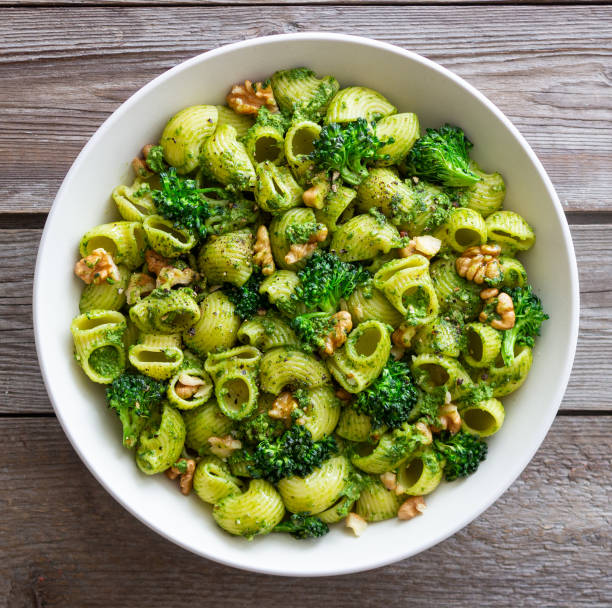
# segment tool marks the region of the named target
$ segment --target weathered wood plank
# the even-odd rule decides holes
[[[4,286],[0,293],[0,413],[31,413],[50,412],[51,408],[40,376],[33,339],[31,308],[31,288],[36,252],[41,231],[37,230],[0,230],[0,284]],[[609,237],[612,225],[577,225],[571,227],[579,263],[582,312],[578,349],[571,380],[561,408],[567,410],[612,410],[612,393],[610,389],[608,365],[612,357],[612,269],[608,261],[612,258],[612,244]]]
[[[608,164],[612,153],[611,36],[612,7],[516,7],[384,7],[384,16],[380,7],[301,6],[219,7],[161,7],[84,8],[4,9],[0,27],[0,120],[3,136],[0,146],[0,172],[5,176],[0,211],[46,212],[62,179],[76,155],[95,129],[121,102],[150,79],[185,58],[229,42],[269,34],[314,30],[343,32],[373,37],[415,50],[464,76],[493,100],[519,127],[538,153],[556,185],[566,210],[607,210],[612,182]]]
[[[177,7],[235,5],[251,6],[272,5],[350,5],[354,6],[385,5],[411,6],[416,5],[463,5],[467,4],[498,5],[522,5],[609,4],[608,0],[28,0],[24,3],[17,0],[0,0],[0,6],[19,7],[25,5],[36,7],[81,7],[85,6],[102,7],[110,6],[133,7],[151,7],[166,6]]]
[[[382,604],[393,608],[407,605],[444,606],[609,606],[612,602],[612,571],[609,558],[612,545],[609,505],[612,499],[609,460],[605,447],[612,432],[612,417],[558,418],[537,456],[513,487],[489,510],[457,535],[424,553],[403,562],[363,574],[311,580],[265,576],[239,571],[198,558],[156,535],[126,512],[104,491],[82,465],[54,419],[0,419],[0,437],[5,451],[0,474],[2,519],[0,525],[0,597],[6,598],[8,608],[83,606],[90,608],[158,605],[180,608],[190,604],[221,605],[231,608],[261,603],[268,608],[285,608],[288,597],[296,607],[329,605],[344,608],[356,606],[355,588],[369,594],[356,602],[361,606]]]

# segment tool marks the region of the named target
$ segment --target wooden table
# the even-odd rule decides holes
[[[610,453],[612,430],[612,267],[612,8],[608,4],[478,1],[448,5],[423,2],[345,0],[338,6],[323,0],[259,2],[195,2],[30,0],[25,4],[0,0],[0,434],[3,456],[0,468],[0,598],[8,608],[30,607],[211,606],[355,606],[379,603],[386,606],[612,606]],[[568,216],[579,262],[582,312],[579,346],[570,385],[558,416],[544,444],[523,475],[495,505],[460,533],[417,557],[368,573],[313,581],[253,575],[200,559],[160,538],[122,509],[87,472],[58,426],[41,380],[33,344],[31,294],[35,255],[47,211],[68,168],[93,131],[126,98],[153,77],[189,57],[222,44],[256,36],[309,30],[336,31],[374,37],[414,50],[450,68],[480,89],[514,121],[540,157],[554,182]]]

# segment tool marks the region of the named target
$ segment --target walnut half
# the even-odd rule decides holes
[[[292,412],[298,407],[298,402],[293,396],[291,392],[286,391],[279,394],[274,401],[271,408],[268,411],[268,415],[272,418],[278,419],[286,421],[290,421]]]
[[[285,256],[285,262],[288,264],[293,264],[302,259],[311,255],[315,250],[320,242],[323,242],[327,238],[328,232],[327,226],[323,225],[318,231],[311,234],[307,243],[296,243],[292,244],[288,252]]]
[[[487,244],[479,246],[474,246],[466,249],[456,261],[456,269],[458,274],[462,277],[477,284],[482,284],[485,279],[496,279],[500,276],[501,272],[498,258],[501,252],[501,248],[497,245],[493,244]]]
[[[256,237],[256,241],[253,248],[253,260],[255,264],[261,267],[262,274],[265,276],[271,275],[275,270],[275,265],[271,249],[271,245],[268,231],[265,225],[261,225],[258,229]]]
[[[397,515],[400,520],[409,520],[418,515],[420,515],[426,510],[426,505],[422,496],[412,496],[405,501],[400,507]]]
[[[193,485],[193,478],[196,466],[195,460],[182,458],[176,463],[164,472],[169,479],[173,480],[180,476],[179,485],[182,494],[187,495],[190,493]],[[182,474],[180,470],[184,468],[184,472]],[[179,469],[177,465],[181,466],[181,469]]]
[[[239,114],[249,114],[256,115],[261,107],[266,107],[272,112],[277,112],[278,108],[270,85],[264,87],[260,81],[253,84],[250,80],[245,80],[244,84],[237,84],[233,85],[226,99],[229,107]]]
[[[332,329],[329,334],[325,337],[325,345],[322,350],[324,354],[331,356],[335,350],[344,344],[353,326],[351,314],[347,311],[340,311],[332,315],[331,319],[334,324]]]
[[[87,284],[100,284],[109,279],[118,282],[121,278],[119,271],[112,257],[112,255],[102,248],[97,248],[89,255],[83,258],[76,263],[74,270],[76,275],[80,278]]]

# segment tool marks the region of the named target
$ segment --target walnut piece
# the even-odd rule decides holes
[[[148,249],[145,253],[145,259],[149,271],[157,275],[156,286],[162,288],[169,289],[176,285],[188,285],[194,281],[197,277],[196,273],[189,267],[182,269],[175,267],[172,262],[151,249]]]
[[[325,173],[317,175],[313,179],[313,185],[302,193],[302,199],[305,206],[311,208],[320,209],[324,208],[325,200],[331,189],[331,185]]]
[[[325,337],[325,344],[321,351],[325,354],[331,356],[335,350],[344,344],[353,326],[351,316],[348,311],[340,311],[332,315],[331,319],[334,324],[332,329],[329,334]]]
[[[263,275],[268,276],[275,272],[275,265],[272,253],[268,230],[265,225],[261,225],[258,229],[256,237],[256,241],[253,248],[254,253],[253,260],[256,265],[260,266]]]
[[[353,531],[356,537],[361,536],[365,530],[368,524],[364,518],[353,512],[350,512],[347,516],[345,520],[345,525]]]
[[[146,144],[142,149],[142,157],[135,157],[132,161],[132,167],[136,175],[140,177],[145,177],[151,174],[151,171],[146,162],[146,160],[151,150],[154,146],[154,144]]]
[[[384,487],[388,490],[392,491],[396,490],[397,486],[397,475],[392,472],[386,472],[380,475],[380,479]]]
[[[237,84],[233,85],[226,99],[229,107],[239,114],[251,114],[256,115],[261,107],[266,107],[272,112],[277,112],[278,108],[270,85],[264,88],[263,84],[260,82],[253,83],[246,79],[244,84]]]
[[[401,520],[409,520],[418,515],[420,515],[426,510],[426,505],[423,496],[412,496],[402,503],[398,511],[398,518]]]
[[[501,331],[513,328],[515,324],[515,312],[512,298],[506,292],[502,292],[497,295],[497,302],[495,312],[499,315],[500,319],[494,319],[490,321],[490,326],[493,328]],[[484,323],[488,321],[488,314],[483,310],[479,316],[479,320]],[[488,299],[486,304],[491,304],[495,301],[495,297]]]
[[[287,264],[292,264],[302,259],[311,255],[317,247],[319,242],[323,242],[327,238],[328,232],[327,226],[323,225],[318,231],[311,234],[307,243],[296,243],[292,244],[284,259]]]
[[[174,389],[176,394],[182,399],[186,400],[192,397],[198,398],[200,396],[206,391],[206,382],[201,378],[196,376],[192,376],[186,373],[181,373],[179,377]]]
[[[153,274],[158,275],[164,267],[171,266],[171,262],[167,259],[151,249],[147,249],[145,253],[145,260],[149,271],[155,273]]]
[[[159,272],[155,286],[168,289],[176,285],[188,285],[192,283],[196,277],[196,273],[191,268],[187,267],[183,269],[179,269],[173,266],[166,266]]]
[[[486,300],[493,298],[499,294],[499,289],[495,288],[486,288],[481,290],[479,295],[481,299]]]
[[[179,485],[182,495],[188,495],[191,491],[193,484],[193,478],[196,466],[195,460],[182,458],[176,463],[164,472],[168,478],[173,480],[180,476]],[[185,464],[185,472],[181,474],[181,470],[175,465],[179,465],[184,462]]]
[[[433,439],[431,430],[428,425],[422,422],[417,422],[414,427],[419,431],[421,435],[423,435],[424,440],[423,441],[423,445],[428,445],[432,443]]]
[[[485,279],[495,279],[500,276],[501,272],[498,258],[501,252],[501,248],[497,245],[493,244],[484,244],[486,245],[474,246],[466,249],[456,261],[456,269],[458,274],[462,277],[481,285]]]
[[[440,422],[439,429],[435,430],[448,430],[453,435],[457,433],[461,429],[462,421],[456,405],[449,403],[441,406],[438,410],[438,418]]]
[[[118,282],[121,278],[119,271],[110,253],[102,248],[97,248],[89,255],[83,258],[76,263],[74,270],[75,274],[87,284],[100,284],[108,279]]]
[[[404,324],[401,324],[393,333],[391,337],[392,341],[394,345],[400,348],[409,348],[411,344],[412,339],[416,333],[416,327]]]
[[[291,392],[285,391],[278,395],[274,401],[271,408],[268,410],[268,414],[271,418],[280,419],[286,421],[290,421],[292,412],[297,409],[299,404],[293,396]]]
[[[241,441],[236,439],[230,435],[227,435],[223,437],[212,436],[207,439],[211,453],[223,459],[228,458],[236,450],[240,449],[242,445]]]
[[[407,246],[398,250],[399,257],[404,258],[417,253],[429,259],[434,256],[439,252],[442,243],[441,240],[430,235],[425,235],[421,236],[417,236],[410,240]]]

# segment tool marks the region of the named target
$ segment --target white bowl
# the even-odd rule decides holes
[[[229,45],[184,62],[144,86],[107,119],[80,153],[61,186],[49,216],[39,249],[34,286],[34,321],[37,350],[46,387],[61,425],[82,460],[107,491],[136,517],[168,539],[193,552],[222,563],[249,570],[280,575],[315,576],[348,573],[377,567],[417,554],[455,533],[493,503],[523,471],[543,440],[555,416],[568,382],[577,340],[579,305],[577,270],[569,229],[553,186],[538,159],[514,126],[489,100],[459,77],[429,60],[389,44],[352,36],[312,33],[265,37]],[[165,476],[146,477],[136,468],[132,453],[121,446],[119,425],[115,415],[106,408],[102,388],[91,383],[74,362],[69,325],[77,312],[81,283],[71,274],[80,236],[92,226],[118,217],[109,195],[114,186],[129,179],[129,163],[145,143],[156,141],[168,117],[181,108],[197,103],[222,103],[230,84],[247,79],[262,79],[277,69],[304,65],[337,77],[342,85],[366,85],[383,93],[402,111],[417,112],[423,128],[448,122],[461,126],[475,144],[472,155],[486,170],[500,170],[507,183],[506,207],[522,214],[536,229],[537,243],[524,259],[531,280],[551,316],[536,347],[533,366],[524,387],[504,401],[508,411],[503,429],[489,441],[489,456],[473,477],[443,485],[427,499],[427,512],[409,523],[392,520],[371,525],[359,540],[338,525],[320,542],[299,542],[285,535],[271,535],[248,541],[225,534],[213,522],[209,507],[194,497],[183,498]]]

